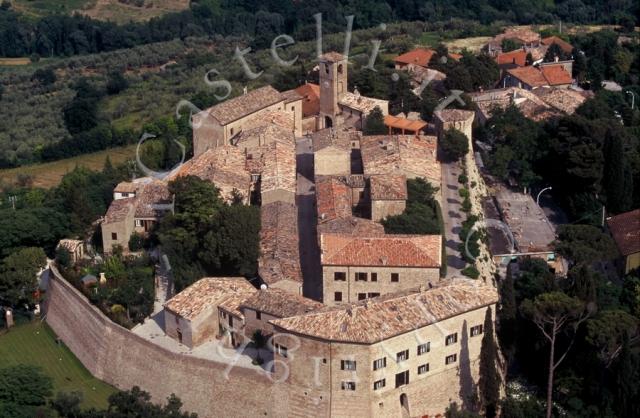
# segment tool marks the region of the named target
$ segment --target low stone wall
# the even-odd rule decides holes
[[[174,353],[150,342],[111,321],[76,289],[52,269],[45,306],[47,323],[83,364],[94,376],[124,391],[136,385],[150,393],[154,402],[162,403],[173,392],[185,403],[183,409],[198,413],[200,418],[217,417],[245,417],[266,416],[285,417],[289,408],[284,384],[273,384],[267,375],[240,367],[230,367],[231,361],[227,364]]]

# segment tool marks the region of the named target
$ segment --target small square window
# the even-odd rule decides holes
[[[348,370],[355,371],[356,369],[356,361],[354,360],[341,360],[341,370]]]
[[[368,293],[367,296],[368,298],[372,298],[380,296],[380,293],[376,292],[370,292],[372,293]]]
[[[256,311],[256,318],[257,320],[261,320],[261,313],[260,311]]]
[[[293,105],[291,108],[291,111],[295,111],[295,107]]]
[[[448,365],[456,362],[457,360],[457,354],[454,354],[447,356],[445,360],[445,364]]]
[[[374,390],[377,390],[385,387],[386,383],[386,379],[383,378],[383,379],[376,381],[375,381],[373,386]]]
[[[453,333],[455,334],[451,334],[446,337],[445,344],[447,346],[456,343],[458,339],[458,337],[457,333]]]
[[[371,281],[373,282],[377,282],[377,273],[371,273]]]
[[[483,324],[471,327],[470,332],[471,337],[481,335],[483,332]]]
[[[117,233],[114,232],[112,233],[111,234],[112,241],[113,239],[114,241],[118,239]]]
[[[367,273],[365,272],[356,272],[355,275],[355,281],[367,281]]]
[[[342,300],[342,292],[335,292],[334,295],[334,301],[339,302],[343,301]]]
[[[351,381],[344,381],[342,382],[341,383],[341,389],[344,390],[350,390],[354,391],[356,388],[356,383]]]
[[[281,355],[283,357],[288,357],[288,351],[287,347],[284,346],[276,343],[274,346],[275,346],[275,350],[277,354]]]
[[[386,357],[385,357],[378,359],[374,360],[373,365],[373,370],[377,370],[386,367]]]
[[[409,371],[407,370],[396,374],[396,384],[395,386],[396,388],[409,384]]]
[[[365,293],[358,293],[357,296],[358,300],[365,300],[367,298],[367,294]]]
[[[403,350],[405,351],[398,352],[397,355],[397,362],[401,362],[409,359],[409,350]]]
[[[430,351],[430,342],[418,345],[417,350],[417,354],[420,355],[424,354]]]
[[[399,282],[399,273],[391,273],[391,282]]]
[[[344,272],[334,272],[334,280],[337,281],[346,281],[346,273]]]

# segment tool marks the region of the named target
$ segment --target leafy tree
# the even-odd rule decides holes
[[[552,244],[555,250],[561,255],[575,264],[584,263],[592,263],[598,261],[608,260],[613,258],[618,254],[614,242],[610,236],[602,232],[599,228],[588,225],[561,225],[558,229],[558,237]]]
[[[507,38],[503,39],[501,43],[501,47],[503,52],[510,52],[518,49],[522,47],[520,43],[513,39],[512,39]]]
[[[175,196],[175,219],[186,227],[195,229],[196,226],[206,224],[217,214],[224,204],[220,197],[218,188],[210,182],[201,179],[195,176],[182,176],[172,181],[168,185],[171,194]]]
[[[54,209],[45,207],[37,207],[35,208],[23,208],[19,210],[4,209],[0,210],[0,252],[0,256],[6,256],[17,249],[24,247],[43,247],[49,254],[53,254],[54,249],[59,240],[67,234],[69,229],[69,222],[67,217],[62,213]]]
[[[83,414],[80,406],[83,396],[82,392],[72,392],[68,393],[64,392],[58,392],[55,398],[49,402],[52,409],[57,412],[60,417],[69,418],[82,418]]]
[[[588,314],[583,303],[576,298],[572,298],[561,292],[549,292],[536,297],[533,301],[529,300],[524,301],[521,307],[523,313],[533,321],[550,345],[547,386],[547,405],[546,418],[552,418],[552,402],[554,378],[554,372],[566,357],[574,342],[578,327],[588,318]],[[556,358],[556,344],[558,337],[569,328],[573,330],[569,343],[560,356]]]
[[[633,350],[629,338],[625,337],[623,341],[621,352],[614,370],[615,381],[614,386],[616,394],[616,400],[613,404],[618,417],[627,417],[634,416],[640,408],[640,390],[637,383],[640,378],[640,360],[637,351]]]
[[[464,133],[451,127],[449,130],[445,132],[440,143],[441,149],[446,158],[456,161],[464,157],[469,151],[469,140]]]
[[[586,340],[589,343],[597,350],[598,356],[607,369],[613,362],[620,354],[626,341],[634,342],[638,337],[638,327],[639,323],[637,318],[621,310],[607,310],[601,312],[595,317],[586,322],[587,333]]]
[[[128,245],[130,251],[135,252],[142,250],[144,246],[144,237],[140,234],[136,232],[132,233],[129,240]]]
[[[109,95],[114,95],[119,93],[127,88],[128,88],[129,84],[127,80],[122,73],[118,71],[114,71],[109,74],[106,85],[106,90]]]
[[[434,198],[437,188],[434,188],[429,182],[422,178],[407,180],[407,187],[408,197],[405,210],[402,214],[388,217],[382,221],[386,233],[393,234],[437,234],[441,233],[441,227],[439,221],[441,217],[439,213],[440,209]]]
[[[29,365],[19,365],[0,369],[0,416],[16,418],[30,418],[36,416],[45,407],[47,397],[51,396],[52,386],[52,381],[48,376],[44,375],[41,369],[37,367]]]
[[[70,251],[66,248],[62,246],[61,246],[56,249],[55,262],[56,260],[57,265],[63,268],[68,268],[71,264],[71,255]]]
[[[498,404],[500,397],[500,386],[501,378],[497,367],[498,351],[494,335],[493,320],[491,307],[486,310],[483,332],[484,331],[481,347],[479,371],[479,382],[478,380],[479,391],[487,418],[492,418],[496,416]]]
[[[462,409],[454,402],[446,409],[445,414],[445,418],[481,418],[478,414]]]
[[[384,117],[381,109],[377,105],[366,117],[364,123],[363,133],[366,135],[383,135],[387,133],[388,129],[384,123]]]
[[[39,270],[45,266],[46,258],[44,251],[40,248],[31,247],[20,250],[3,259],[0,268],[0,299],[10,306],[15,306],[19,303],[24,301],[31,300],[30,295],[37,290],[38,283],[37,274]]]
[[[32,77],[32,80],[36,81],[43,85],[49,85],[54,84],[57,78],[52,68],[45,68],[43,69],[39,69],[35,71]]]

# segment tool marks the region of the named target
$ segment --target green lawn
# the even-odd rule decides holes
[[[57,344],[54,332],[45,324],[38,321],[14,327],[7,333],[0,335],[0,367],[24,364],[39,366],[43,369],[44,373],[53,379],[53,392],[65,391],[64,392],[78,391],[83,393],[83,407],[106,408],[108,396],[117,390],[113,387],[93,377],[89,372],[71,352],[66,346]]]

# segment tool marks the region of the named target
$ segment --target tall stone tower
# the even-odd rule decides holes
[[[340,112],[338,105],[338,101],[347,90],[347,59],[343,55],[336,52],[329,52],[319,57],[319,62],[320,102],[320,128],[329,128],[335,126],[336,122],[336,117]]]

